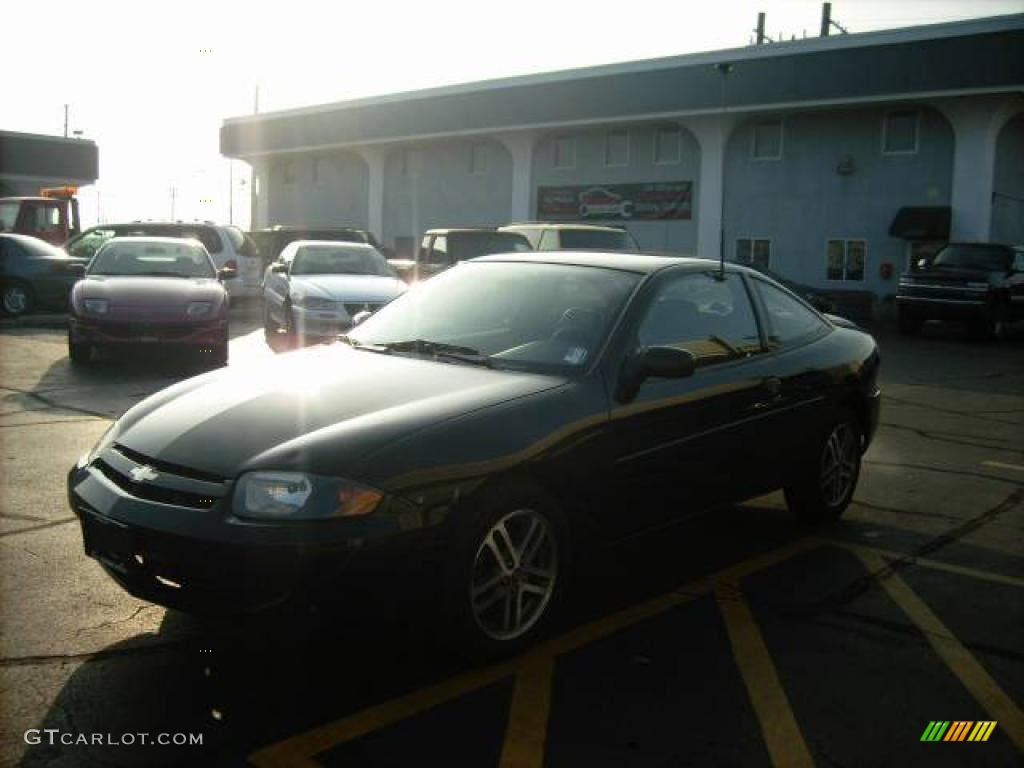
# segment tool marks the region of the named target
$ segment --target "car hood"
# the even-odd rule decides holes
[[[293,295],[298,294],[310,295],[339,301],[356,302],[371,301],[375,302],[388,301],[403,292],[408,287],[401,280],[391,277],[364,275],[298,275],[291,278],[290,290]]]
[[[221,284],[214,278],[191,278],[111,276],[88,276],[77,283],[75,289],[76,297],[82,299],[100,298],[109,300],[112,306],[184,306],[193,301],[214,301],[223,296],[224,290]]]
[[[232,367],[181,382],[141,402],[121,417],[116,442],[147,457],[227,478],[253,468],[299,469],[325,475],[343,475],[376,450],[422,429],[470,412],[549,389],[565,382],[563,378],[495,370],[467,365],[361,351],[338,344],[293,352],[257,365]]]

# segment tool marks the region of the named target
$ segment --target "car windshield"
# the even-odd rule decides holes
[[[151,276],[193,278],[212,278],[217,276],[209,256],[201,244],[184,241],[136,241],[112,240],[97,252],[87,272],[91,275],[127,276]]]
[[[629,234],[625,231],[611,230],[584,230],[562,229],[560,233],[560,245],[562,249],[590,249],[608,251],[631,251],[636,250],[636,246]]]
[[[964,245],[958,244],[951,244],[942,249],[936,256],[933,262],[933,267],[954,267],[985,270],[990,271],[1005,271],[1009,269],[1012,260],[1010,249],[1000,246],[977,244]]]
[[[593,360],[641,275],[610,269],[565,265],[498,262],[465,262],[427,281],[385,307],[349,335],[351,343],[389,351],[455,356],[500,367],[540,372],[566,372],[583,367]]]
[[[343,245],[306,245],[298,248],[292,264],[291,275],[339,274],[383,276],[392,276],[393,274],[383,255],[369,247],[347,247]]]
[[[0,232],[13,232],[15,227],[19,208],[19,203],[15,202],[0,202]]]

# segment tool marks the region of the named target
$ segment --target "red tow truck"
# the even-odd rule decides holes
[[[79,205],[77,197],[78,187],[73,185],[42,188],[38,197],[0,197],[0,232],[11,232],[33,236],[55,245],[59,246],[80,231]]]

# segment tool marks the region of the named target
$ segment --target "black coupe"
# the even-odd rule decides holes
[[[573,550],[586,536],[618,537],[666,522],[698,507],[739,500],[782,487],[793,510],[808,520],[834,519],[848,506],[879,415],[878,350],[872,337],[846,321],[824,316],[773,281],[745,267],[641,254],[544,253],[487,256],[452,268],[387,305],[336,343],[280,356],[261,369],[221,370],[174,385],[131,408],[69,473],[69,500],[82,525],[86,550],[130,593],[189,611],[248,612],[295,600],[320,599],[339,605],[401,569],[427,573],[466,641],[502,651],[528,642],[557,612]]]

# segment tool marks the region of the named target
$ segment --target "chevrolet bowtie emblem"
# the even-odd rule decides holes
[[[151,466],[140,466],[131,469],[130,473],[134,482],[138,483],[155,480],[160,475]]]

